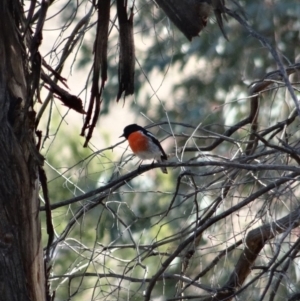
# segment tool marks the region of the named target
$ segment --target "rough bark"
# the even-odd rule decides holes
[[[39,216],[38,187],[38,153],[35,149],[34,140],[34,115],[31,102],[27,95],[29,90],[27,81],[30,77],[27,71],[27,65],[25,48],[19,31],[21,27],[22,7],[18,0],[1,0],[0,5],[0,125],[0,250],[0,300],[7,301],[14,300],[23,301],[21,300],[41,301],[45,300],[45,281]]]

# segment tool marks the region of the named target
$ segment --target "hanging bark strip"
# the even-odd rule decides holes
[[[117,103],[124,92],[124,98],[129,95],[134,94],[134,78],[135,56],[134,42],[133,31],[133,8],[132,6],[129,18],[127,16],[127,1],[121,0],[117,0],[117,12],[119,24],[120,53],[119,54],[119,68],[118,72],[119,84],[119,88],[117,96]]]
[[[32,66],[32,70],[30,86],[29,84],[28,89],[28,96],[31,102],[33,102],[33,98],[35,93],[37,94],[38,103],[42,103],[40,95],[39,84],[41,73],[41,65],[42,59],[40,54],[38,50],[42,42],[43,38],[43,33],[42,35],[43,28],[45,21],[49,4],[48,1],[43,0],[41,3],[41,8],[34,35],[31,39],[30,52],[30,59]],[[29,11],[30,16],[34,11]],[[28,22],[26,26],[30,26]],[[29,17],[32,18],[32,16]]]
[[[100,111],[101,97],[105,83],[107,79],[107,56],[108,38],[108,34],[110,11],[110,0],[100,0],[97,4],[98,11],[97,32],[96,38],[94,46],[94,53],[93,76],[92,82],[91,95],[87,115],[81,133],[83,137],[86,129],[89,128],[84,147],[87,147],[88,143],[92,136],[93,131],[96,125]],[[99,86],[100,70],[101,72],[101,85],[99,89]],[[94,111],[93,117],[91,125],[90,122],[92,115],[93,109]]]
[[[180,0],[155,0],[156,3],[162,8],[165,13],[180,31],[191,41],[193,37],[199,36],[199,34],[207,24],[207,21],[212,12],[214,12],[219,26],[225,38],[228,39],[223,28],[222,15],[224,15],[224,0],[198,0],[200,1],[188,0],[184,1]]]
[[[84,108],[83,107],[82,100],[78,97],[70,93],[56,84],[56,82],[52,80],[52,79],[42,71],[41,76],[42,80],[50,86],[44,86],[49,90],[54,93],[57,98],[60,99],[63,104],[69,108],[74,110],[79,113],[84,114],[85,114]]]

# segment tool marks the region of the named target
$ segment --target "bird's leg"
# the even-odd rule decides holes
[[[138,171],[140,171],[141,166],[143,162],[143,160],[140,160],[140,163],[138,167]]]

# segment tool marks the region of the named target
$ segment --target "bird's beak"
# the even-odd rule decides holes
[[[121,136],[118,137],[120,138],[124,137],[124,135],[123,133]]]

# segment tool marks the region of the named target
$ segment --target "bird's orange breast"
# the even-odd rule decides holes
[[[138,131],[137,132],[131,133],[128,138],[128,140],[130,147],[134,153],[136,153],[146,151],[148,150],[148,138],[142,133]]]

